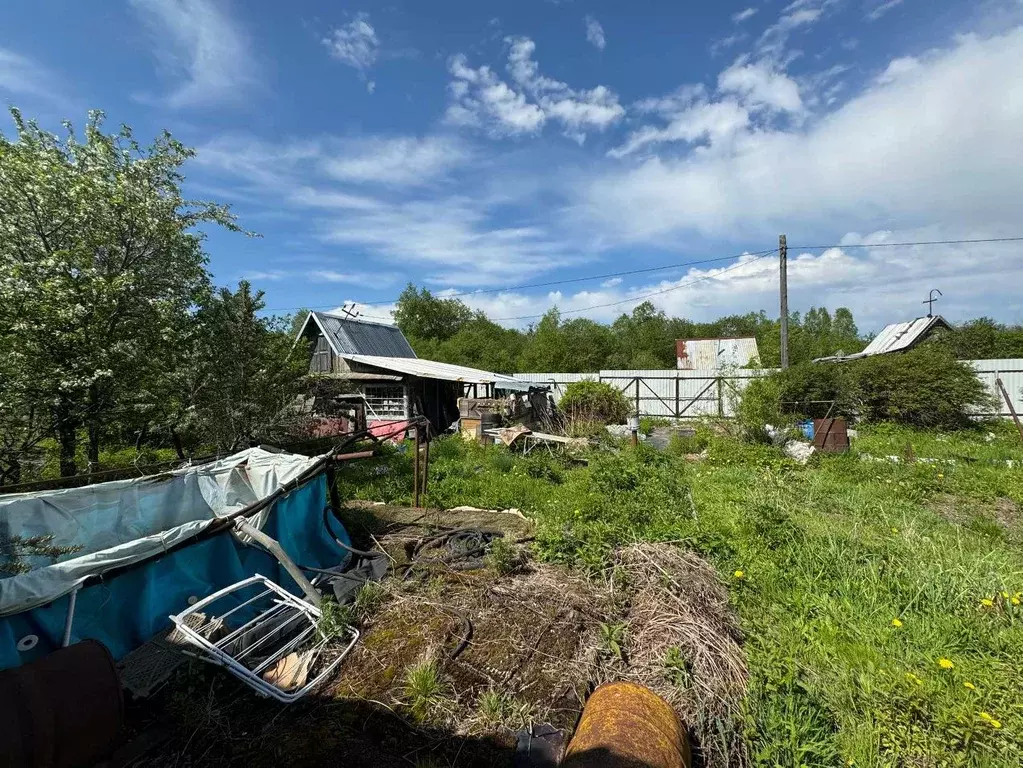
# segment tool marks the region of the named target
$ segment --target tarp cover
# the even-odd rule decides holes
[[[77,551],[56,559],[36,555],[17,558],[29,571],[0,578],[0,668],[23,662],[13,647],[27,632],[39,635],[41,649],[59,643],[70,592],[87,580],[134,563],[149,561],[102,583],[93,582],[78,594],[72,638],[97,637],[119,658],[166,625],[168,613],[182,611],[190,597],[199,597],[259,572],[296,592],[297,586],[271,556],[226,532],[167,554],[167,550],[199,534],[217,518],[238,511],[267,496],[311,467],[319,458],[250,449],[210,464],[179,470],[155,477],[113,482],[66,490],[0,496],[0,541],[8,542],[53,535],[48,546],[74,546]],[[326,480],[323,475],[287,495],[249,520],[277,540],[292,558],[311,567],[331,567],[342,561],[345,554],[324,531],[322,515],[326,502]],[[342,526],[335,524],[335,532],[346,541]]]

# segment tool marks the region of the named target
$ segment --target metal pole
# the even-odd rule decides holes
[[[318,591],[312,585],[301,570],[288,556],[278,542],[250,524],[241,516],[234,521],[235,526],[270,552],[278,561],[287,572],[296,582],[310,603],[318,609],[323,601]]]
[[[1023,439],[1023,425],[1020,420],[1011,401],[1010,397],[1004,386],[1000,376],[996,378],[996,384],[1000,391],[1006,403],[1008,408],[1022,439]]]
[[[635,396],[636,412],[636,416],[639,417],[640,413],[640,382],[638,376],[635,380]]]
[[[425,452],[423,464],[423,474],[421,487],[424,496],[427,490],[427,485],[429,470],[430,442],[429,427],[427,427],[427,431],[425,445]]]
[[[780,279],[780,364],[782,369],[789,367],[788,340],[788,323],[789,319],[787,285],[787,240],[786,235],[782,233],[779,237]]]
[[[61,647],[68,647],[70,643],[73,622],[76,606],[77,595],[80,587],[76,586],[69,595],[69,600],[68,607],[62,639]]]
[[[413,500],[415,509],[420,507],[420,490],[419,486],[420,474],[420,458],[419,454],[420,448],[420,441],[419,426],[414,428],[414,457],[413,461],[414,477]]]

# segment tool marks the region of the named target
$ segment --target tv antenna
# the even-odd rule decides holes
[[[939,297],[943,295],[939,289],[931,289],[928,300],[925,300],[923,303],[928,305],[928,313],[927,317],[932,319],[933,315],[933,303],[938,300],[934,295],[936,292]]]
[[[353,301],[350,306],[347,302],[341,308],[342,315],[343,313],[346,319],[353,320],[357,319],[361,313],[357,309],[358,305]]]

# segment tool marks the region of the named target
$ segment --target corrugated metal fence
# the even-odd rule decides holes
[[[555,399],[560,399],[569,383],[585,380],[604,381],[617,387],[639,406],[639,415],[685,418],[704,416],[733,416],[733,402],[752,378],[768,374],[770,370],[667,370],[603,370],[598,373],[573,374],[563,373],[518,373],[515,377],[532,382],[550,384]]]
[[[1017,414],[1023,415],[1023,359],[992,359],[967,361],[977,372],[977,376],[985,385],[993,396],[997,398],[998,408],[995,413],[1002,416],[1010,416],[1009,411],[1002,395],[996,385],[996,380],[1000,377],[1006,391],[1009,395]]]
[[[585,380],[604,381],[617,387],[638,404],[640,415],[686,418],[705,416],[732,416],[736,399],[752,378],[770,373],[772,369],[756,370],[739,369],[725,370],[603,370],[597,373],[517,373],[516,377],[527,381],[549,384],[555,399],[560,399],[569,383]],[[1023,416],[1023,359],[965,361],[977,371],[978,377],[998,400],[999,408],[992,415],[1009,416],[1009,411],[995,383],[1000,376],[1017,412]]]

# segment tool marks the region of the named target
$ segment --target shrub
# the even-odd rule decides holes
[[[959,428],[967,425],[971,414],[991,407],[989,394],[970,367],[954,359],[948,350],[938,345],[926,345],[908,352],[873,356],[845,363],[803,363],[750,383],[737,407],[739,424],[747,436],[761,437],[764,423],[780,424],[796,415],[819,418],[827,414],[868,421],[888,421],[926,428]]]
[[[606,382],[584,381],[569,383],[558,407],[567,415],[570,421],[597,422],[604,424],[620,424],[625,422],[627,418],[634,410],[633,405],[621,391]]]
[[[926,345],[910,352],[865,358],[852,364],[850,374],[860,418],[870,421],[891,421],[921,427],[957,428],[968,425],[970,414],[991,408],[990,397],[971,367],[956,360],[947,349],[936,345]]]

